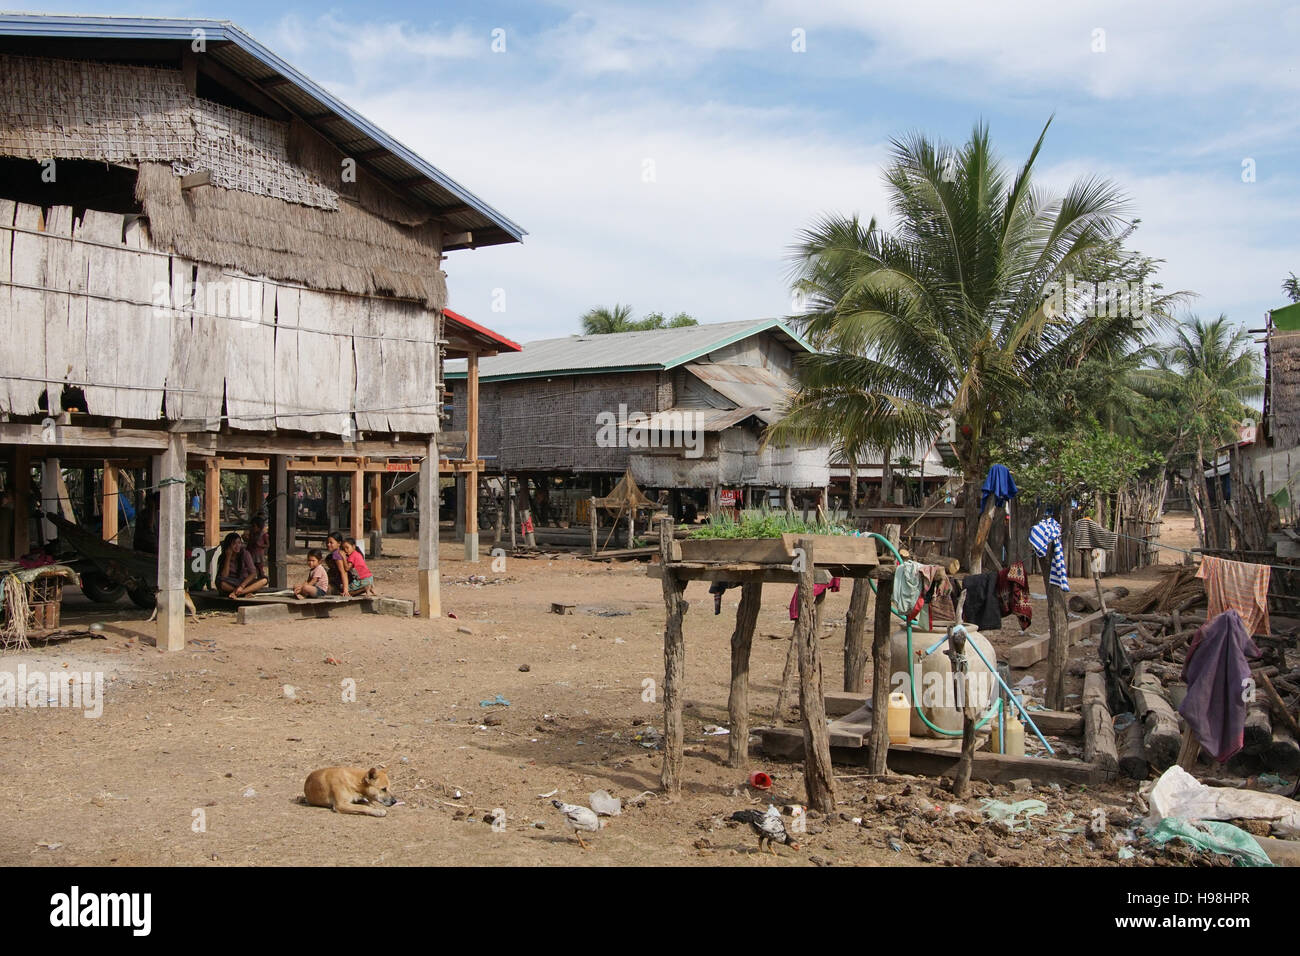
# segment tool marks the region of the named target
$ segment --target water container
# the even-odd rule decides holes
[[[910,728],[911,712],[906,695],[899,692],[894,692],[889,695],[888,706],[888,728],[890,744],[906,744],[910,742]]]
[[[1025,753],[1024,725],[1016,716],[1008,716],[1006,720],[1006,744],[1005,753],[1009,756],[1023,757]]]
[[[908,681],[908,659],[906,629],[900,628],[891,635],[891,690],[900,691],[906,696],[909,706],[911,736],[928,738],[960,736],[964,718],[951,689],[951,660],[944,652],[946,644],[927,657],[922,657],[923,652],[942,638],[945,632],[914,630],[913,637],[912,681]],[[992,674],[972,648],[978,647],[987,661],[995,662],[995,652],[989,641],[970,625],[966,625],[968,636],[967,660],[972,690],[976,692],[976,702],[984,709],[995,699],[997,686]],[[914,701],[919,701],[925,717],[932,724],[951,733],[944,735],[933,730],[911,706]]]

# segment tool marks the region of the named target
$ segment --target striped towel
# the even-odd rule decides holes
[[[1061,526],[1053,517],[1046,517],[1031,528],[1029,539],[1031,545],[1038,557],[1046,557],[1050,543],[1055,542],[1056,546],[1049,570],[1049,582],[1065,593],[1070,590],[1067,574],[1064,552],[1061,542]]]
[[[1075,523],[1072,533],[1074,548],[1081,550],[1090,550],[1099,548],[1108,552],[1114,550],[1117,540],[1117,534],[1111,531],[1089,518],[1085,518]]]
[[[1208,600],[1207,619],[1212,620],[1227,609],[1235,609],[1241,618],[1247,635],[1270,633],[1271,626],[1269,616],[1268,597],[1271,569],[1267,566],[1234,561],[1203,555],[1196,577],[1203,579]]]

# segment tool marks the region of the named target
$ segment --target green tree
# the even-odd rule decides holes
[[[632,307],[615,304],[613,309],[599,307],[589,310],[582,318],[583,333],[589,335],[695,326],[699,324],[697,319],[682,311],[669,318],[661,312],[653,312],[638,320],[631,319]]]
[[[894,141],[886,177],[895,225],[889,229],[851,217],[828,215],[802,235],[795,251],[795,285],[807,306],[798,321],[823,352],[805,358],[800,369],[800,388],[781,427],[808,435],[846,433],[873,443],[900,447],[935,436],[945,415],[953,422],[955,452],[965,484],[968,566],[979,567],[984,543],[977,535],[979,488],[991,457],[990,440],[1005,412],[1024,399],[1045,373],[1107,349],[1127,351],[1144,336],[1145,305],[1129,301],[1122,314],[1096,315],[1074,280],[1098,269],[1126,234],[1123,198],[1115,185],[1095,178],[1082,178],[1055,199],[1033,185],[1033,171],[1047,132],[1046,125],[1022,167],[1010,176],[994,156],[987,127],[978,124],[965,144],[955,148],[918,134]]]
[[[1284,293],[1288,296],[1292,303],[1300,303],[1300,279],[1293,271],[1287,279],[1283,281],[1282,286]]]

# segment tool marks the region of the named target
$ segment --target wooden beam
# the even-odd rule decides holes
[[[119,477],[118,466],[111,461],[104,461],[102,467],[101,507],[102,521],[102,540],[116,543],[119,530],[119,508],[118,503]]]
[[[479,453],[479,357],[477,352],[472,351],[467,355],[466,422],[467,435],[465,457],[470,461],[477,461]],[[477,562],[479,558],[478,495],[478,474],[476,470],[465,478],[465,561]]]
[[[137,450],[155,453],[166,450],[168,446],[168,433],[164,431],[127,428],[113,430],[108,428],[65,425],[61,425],[49,432],[45,431],[39,423],[32,424],[5,422],[0,424],[0,443],[39,446],[45,449],[57,449],[83,447],[90,448],[112,448],[116,451]]]
[[[187,191],[202,186],[211,185],[211,171],[204,169],[185,175],[181,177],[181,187],[182,191]]]
[[[804,559],[798,587],[799,611],[793,638],[798,644],[800,691],[800,705],[805,741],[804,775],[806,796],[810,807],[824,814],[834,813],[834,778],[825,716],[816,610],[814,592],[814,542],[810,537],[799,538],[799,548]]]
[[[865,641],[866,624],[868,619],[871,596],[870,579],[863,577],[853,578],[853,585],[845,625],[843,688],[846,692],[860,692],[865,688],[867,649]]]
[[[204,544],[208,549],[217,546],[220,542],[221,471],[216,459],[208,459],[205,463],[204,474],[205,478],[203,504],[204,532]]]
[[[185,436],[174,432],[169,437],[169,448],[158,457],[160,481],[157,577],[157,647],[168,652],[182,651],[185,647],[184,625],[185,605],[184,570],[185,566],[186,470]]]
[[[382,489],[383,479],[383,473],[373,473],[370,477],[370,507],[372,528],[379,531],[382,536],[384,526],[383,521],[383,493]]]
[[[289,511],[294,505],[292,498],[292,486],[287,469],[286,456],[278,455],[272,457],[270,472],[270,497],[267,503],[270,536],[271,554],[267,566],[270,587],[276,589],[288,587],[288,537]],[[262,475],[254,476],[257,488],[260,492]],[[257,502],[250,502],[255,508]]]
[[[875,597],[875,608],[872,653],[873,657],[873,681],[872,694],[874,719],[871,741],[871,773],[882,774],[886,771],[889,746],[888,723],[887,717],[889,704],[891,657],[891,611],[893,583],[892,578],[879,580]]]
[[[428,437],[426,456],[420,470],[418,483],[420,556],[417,577],[418,602],[420,615],[427,618],[441,617],[438,542],[438,450],[437,435]]]
[[[225,67],[209,56],[196,58],[197,70],[280,122],[289,122],[293,118],[291,113],[277,101],[262,90]]]
[[[729,722],[728,755],[727,765],[734,768],[744,768],[748,761],[749,715],[748,692],[752,643],[761,603],[763,585],[761,581],[742,585],[742,591],[731,641],[731,682],[728,703]]]
[[[355,467],[351,476],[350,503],[350,535],[360,543],[364,537],[364,512],[365,508],[364,467],[360,462]]]
[[[27,554],[31,549],[30,524],[32,483],[31,478],[32,463],[30,449],[21,445],[15,449],[13,484],[13,504],[14,512],[13,535],[13,555],[15,559]]]

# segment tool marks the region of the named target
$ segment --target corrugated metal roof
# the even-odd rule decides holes
[[[479,372],[481,382],[616,371],[666,370],[701,357],[727,345],[769,330],[782,336],[793,351],[813,350],[779,319],[765,319],[643,331],[592,335],[577,335],[525,343],[522,352],[494,356],[480,361]],[[448,362],[447,378],[464,378],[464,369]]]
[[[622,423],[620,427],[630,431],[663,432],[721,432],[749,417],[759,415],[762,410],[754,407],[745,407],[734,409],[706,409],[677,407],[655,413],[644,418]]]
[[[307,123],[347,154],[353,156],[399,191],[432,207],[435,214],[450,226],[475,233],[470,247],[520,241],[528,232],[376,126],[233,24],[225,20],[88,16],[55,16],[24,14],[0,14],[0,37],[11,37],[146,42],[155,50],[160,42],[175,46],[177,57],[194,42],[194,30],[201,30],[213,60]]]
[[[767,369],[761,367],[726,364],[697,363],[686,366],[688,371],[702,382],[738,406],[753,408],[756,415],[766,423],[771,424],[780,417],[780,410],[789,398],[788,388],[783,381]]]

